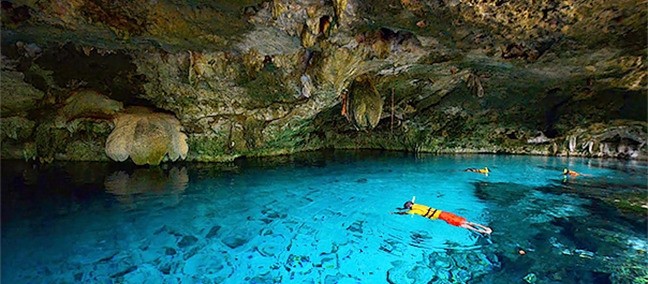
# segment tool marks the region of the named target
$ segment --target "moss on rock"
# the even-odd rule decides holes
[[[30,110],[37,108],[39,101],[43,98],[45,94],[31,85],[24,82],[24,76],[21,72],[8,71],[2,70],[0,78],[2,87],[2,99],[0,102],[0,116],[7,117],[23,113],[23,114]]]
[[[17,141],[23,141],[31,136],[36,125],[35,122],[24,117],[16,116],[11,117],[0,118],[0,123],[2,127],[2,130],[0,134],[0,141],[4,141],[7,139],[11,139]]]

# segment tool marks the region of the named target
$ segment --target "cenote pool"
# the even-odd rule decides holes
[[[646,213],[618,210],[614,203],[621,204],[633,196],[646,196],[648,166],[642,162],[515,156],[475,155],[459,156],[412,155],[395,153],[334,151],[254,160],[242,160],[227,164],[178,164],[139,168],[110,163],[57,163],[47,166],[36,166],[22,162],[2,161],[2,283],[646,283],[648,276]],[[389,214],[413,197],[419,203],[463,216],[471,221],[488,225],[495,231],[489,236],[483,236],[438,220]],[[565,166],[586,175],[564,180],[561,174]],[[488,176],[463,171],[466,167],[485,167],[493,171]]]

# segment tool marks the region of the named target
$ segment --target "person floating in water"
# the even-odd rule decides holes
[[[472,168],[468,168],[463,171],[470,172],[474,172],[488,175],[490,171],[487,166],[482,169]]]
[[[570,170],[566,168],[563,171],[563,176],[565,177],[569,176],[572,177],[576,177],[581,175],[580,173]]]
[[[403,206],[403,208],[397,208],[400,212],[393,212],[393,214],[397,214],[401,215],[412,214],[420,215],[427,218],[434,220],[435,219],[439,219],[443,220],[449,224],[455,226],[461,227],[478,233],[487,234],[492,234],[492,229],[483,225],[478,224],[469,222],[464,218],[455,214],[448,212],[443,211],[436,209],[423,205],[414,203],[414,199],[411,201],[407,201]],[[407,211],[401,211],[403,210],[409,210]]]

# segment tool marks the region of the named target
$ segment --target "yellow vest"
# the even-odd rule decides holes
[[[431,219],[438,219],[439,216],[443,211],[419,204],[413,204],[411,208],[407,213],[410,214],[416,214]]]

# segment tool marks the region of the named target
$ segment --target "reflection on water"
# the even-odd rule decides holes
[[[120,202],[133,205],[133,201],[134,195],[143,194],[157,194],[172,195],[178,197],[187,187],[189,182],[189,178],[186,167],[172,167],[170,170],[166,171],[158,167],[142,168],[135,169],[133,173],[129,174],[125,171],[116,171],[106,178],[104,184],[107,192],[114,194]]]

